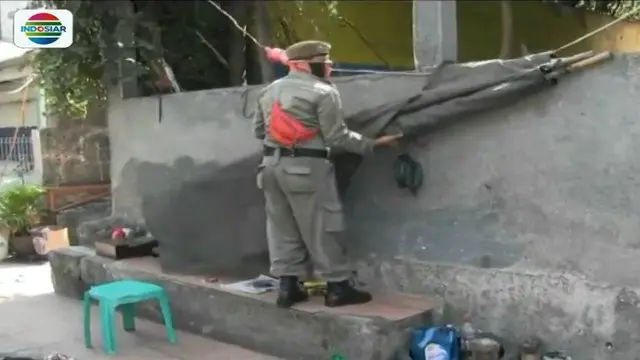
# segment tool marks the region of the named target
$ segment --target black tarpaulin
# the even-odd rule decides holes
[[[379,105],[359,112],[346,119],[349,128],[369,137],[376,137],[383,133],[391,134],[401,132],[405,140],[409,140],[456,121],[462,121],[467,116],[494,109],[510,106],[519,100],[550,87],[556,83],[559,76],[568,72],[579,63],[592,59],[599,61],[611,55],[607,52],[595,56],[591,53],[580,54],[569,58],[555,58],[548,52],[510,60],[495,60],[458,64],[445,64],[436,68],[428,75],[421,91],[403,100]],[[360,156],[353,154],[338,154],[335,158],[338,185],[343,193],[361,160]]]

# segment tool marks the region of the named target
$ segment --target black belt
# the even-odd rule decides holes
[[[291,157],[305,157],[322,158],[327,159],[330,153],[326,150],[317,149],[299,148],[278,148],[266,146],[264,148],[264,156],[271,156],[275,154],[278,149],[280,153],[280,156]]]

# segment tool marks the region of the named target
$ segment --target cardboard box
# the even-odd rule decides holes
[[[154,256],[153,250],[158,246],[158,241],[153,239],[144,239],[137,241],[121,241],[108,239],[110,240],[96,240],[94,246],[98,255],[117,260],[131,258],[151,256]]]
[[[65,227],[48,226],[39,230],[33,237],[34,245],[36,252],[40,255],[45,255],[49,252],[56,249],[69,246],[70,244],[68,236],[68,229]]]

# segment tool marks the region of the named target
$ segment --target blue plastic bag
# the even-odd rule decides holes
[[[418,329],[413,331],[411,338],[410,349],[410,356],[412,360],[461,360],[461,337],[459,331],[451,325],[446,326]]]

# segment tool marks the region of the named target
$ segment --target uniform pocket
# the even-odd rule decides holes
[[[341,203],[329,203],[324,206],[324,230],[328,232],[341,232],[345,230],[345,222],[343,210]]]
[[[286,175],[286,186],[291,192],[296,193],[307,193],[316,191],[317,186],[312,175],[311,168],[303,166],[289,166],[282,169]]]
[[[257,169],[256,180],[256,184],[258,189],[263,190],[263,171],[265,166],[263,165],[259,165]]]

